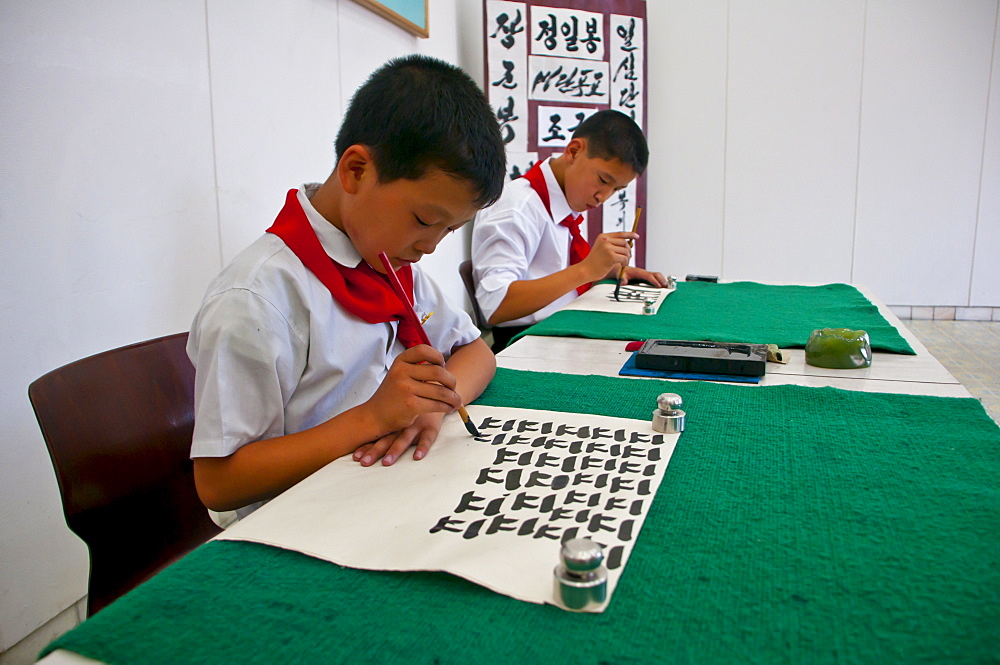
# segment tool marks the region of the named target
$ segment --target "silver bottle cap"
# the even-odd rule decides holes
[[[679,394],[673,393],[663,393],[658,396],[657,400],[657,404],[660,409],[664,411],[669,411],[679,409],[683,404],[683,400]]]
[[[591,540],[583,538],[574,538],[564,542],[560,553],[563,565],[571,572],[585,572],[595,570],[603,563],[604,557],[602,548]]]

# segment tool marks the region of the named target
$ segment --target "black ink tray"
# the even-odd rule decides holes
[[[767,353],[767,345],[759,344],[725,343],[698,341],[649,339],[645,342],[636,354],[635,363],[637,368],[653,370],[728,375],[753,376],[763,376],[765,372]]]

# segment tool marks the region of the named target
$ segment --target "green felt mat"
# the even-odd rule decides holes
[[[529,335],[566,336],[627,340],[670,339],[775,344],[782,348],[804,347],[812,331],[819,328],[847,328],[868,331],[873,349],[904,354],[915,354],[909,344],[879,312],[877,307],[854,287],[846,284],[831,284],[820,286],[769,285],[752,282],[721,283],[679,282],[676,291],[666,298],[655,315],[638,315],[568,310],[556,312],[524,333]]]
[[[298,554],[251,543],[211,542],[50,645],[118,665],[158,663],[414,663],[510,665],[516,663],[756,663],[986,663],[1000,660],[1000,434],[977,400],[860,393],[790,386],[754,387],[501,371],[478,403],[591,412],[647,419],[659,392],[680,390],[689,419],[611,603],[602,615],[581,615],[513,600],[442,573],[382,573],[346,569]]]

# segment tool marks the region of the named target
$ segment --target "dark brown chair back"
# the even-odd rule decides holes
[[[465,260],[460,264],[459,269],[460,275],[472,304],[475,324],[483,331],[490,327],[482,313],[476,298],[476,290],[474,282],[472,266],[470,260]]]
[[[46,374],[29,385],[29,397],[54,466],[67,524],[89,547],[91,564],[87,613],[91,615],[220,531],[196,495],[190,451],[193,427],[194,370],[185,352],[187,333],[180,333],[108,351],[74,362]]]

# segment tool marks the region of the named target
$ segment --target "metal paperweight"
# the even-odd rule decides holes
[[[563,543],[560,553],[560,564],[554,568],[554,582],[556,598],[565,608],[576,611],[586,611],[600,607],[607,600],[607,570],[603,565],[604,555],[601,546],[588,539],[582,538],[574,538]]]
[[[684,404],[682,399],[677,393],[664,393],[658,397],[657,402],[658,408],[653,411],[652,427],[656,431],[664,433],[681,433],[684,429],[686,417],[686,412],[678,408]]]

